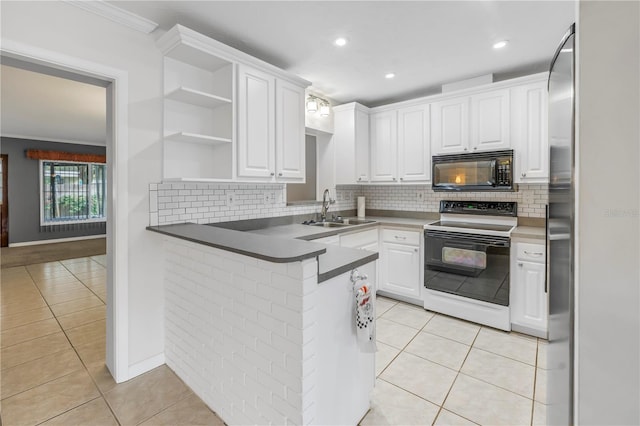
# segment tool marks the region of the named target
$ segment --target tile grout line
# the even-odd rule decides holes
[[[106,301],[105,301],[89,287],[85,284],[83,280],[77,276],[74,272],[69,269],[66,265],[62,264],[62,266],[78,280],[86,288],[99,299],[106,305]],[[89,260],[91,260],[106,270],[106,267],[104,266],[92,259]]]
[[[91,380],[98,392],[100,396],[103,400],[109,409],[117,423],[121,426],[121,423],[113,411],[111,407],[104,396],[104,394],[93,377],[90,373],[84,361],[78,352],[76,347],[74,346],[66,332],[60,323],[56,315],[52,310],[55,319],[70,345],[74,351],[84,369],[84,370]],[[85,404],[82,403],[56,415],[43,421],[47,421],[59,416]],[[42,294],[39,288],[37,288],[48,307],[51,309],[49,304]],[[32,279],[35,285],[35,280],[33,280],[33,277],[29,271],[27,270]],[[56,261],[59,263],[66,269],[68,270],[60,261]]]
[[[87,366],[84,360],[83,360],[78,353],[78,356],[88,375],[92,381],[95,387],[99,391],[100,396],[111,413],[114,419],[118,425],[122,425],[122,423],[116,414],[113,408],[109,403],[105,395],[107,393],[102,391],[102,390],[95,379],[89,371]],[[101,299],[97,294],[85,284],[83,280],[79,278],[65,265],[61,263],[64,268],[66,269],[88,289],[106,306],[106,302]],[[99,264],[99,263],[89,257],[93,261]],[[72,345],[77,354],[76,348]],[[105,337],[106,340],[106,334]],[[106,362],[105,365],[106,368]]]
[[[470,345],[466,355],[458,370],[456,371],[456,375],[449,388],[439,408],[439,410],[433,423],[434,424],[437,419],[444,408],[444,406],[450,394],[453,387],[459,376],[464,365],[467,360],[473,346],[482,328],[481,326],[476,333],[474,338]],[[466,417],[462,416],[457,413],[450,411],[452,413],[458,416],[462,417],[466,419]],[[477,422],[472,422],[475,423]]]

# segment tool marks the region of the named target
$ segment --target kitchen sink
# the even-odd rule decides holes
[[[332,227],[341,227],[353,225],[351,223],[347,224],[339,222],[315,222],[315,223],[308,224],[312,226]]]
[[[342,227],[349,226],[366,224],[375,222],[374,220],[356,219],[344,219],[348,223],[340,222],[329,221],[323,222],[316,222],[312,221],[302,223],[313,226],[332,227]]]
[[[376,222],[375,220],[357,219],[348,219],[348,224],[351,225],[358,225],[372,223]]]

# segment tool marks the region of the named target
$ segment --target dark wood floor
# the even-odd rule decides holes
[[[5,268],[68,259],[100,255],[106,253],[106,238],[100,238],[86,240],[18,247],[4,247],[0,249],[0,267]]]

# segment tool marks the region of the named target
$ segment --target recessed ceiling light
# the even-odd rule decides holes
[[[394,73],[387,73],[386,75],[385,73],[385,78],[388,79],[392,79],[396,76],[395,75]]]
[[[500,49],[505,47],[508,43],[508,41],[506,40],[501,40],[503,41],[496,42],[493,46],[494,49]]]
[[[344,46],[347,44],[347,40],[345,38],[341,37],[339,38],[337,38],[334,42],[334,44],[340,47]]]

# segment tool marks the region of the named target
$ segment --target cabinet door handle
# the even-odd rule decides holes
[[[473,147],[473,150],[477,150],[477,147]]]
[[[401,177],[400,180],[403,181],[403,177]]]
[[[518,266],[521,267],[523,267],[523,263],[522,262],[518,262]]]
[[[358,181],[361,181],[362,179],[362,177],[358,177]]]
[[[282,177],[280,176],[284,175],[280,172],[279,174],[278,172],[278,176]]]
[[[526,173],[522,173],[521,176],[522,177],[524,177],[522,178],[526,177]]]
[[[393,237],[396,239],[403,240],[406,240],[406,237],[402,237],[397,235]]]
[[[541,256],[544,254],[541,252],[530,252],[525,250],[524,253],[528,255],[537,256]]]
[[[469,150],[465,147],[464,150],[465,151]]]
[[[415,247],[414,252],[418,252],[418,248],[416,248]]]
[[[270,176],[274,176],[275,174],[276,173],[272,172],[271,171]]]

